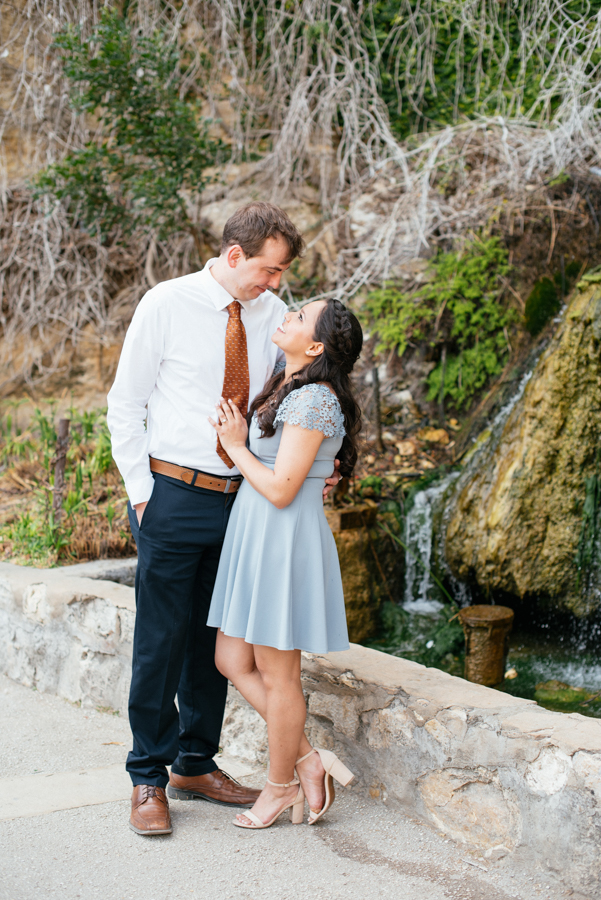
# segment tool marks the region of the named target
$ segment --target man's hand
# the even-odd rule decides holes
[[[141,523],[143,514],[146,507],[149,501],[144,501],[146,502],[139,503],[134,506],[136,513],[138,521],[138,525],[142,524]]]
[[[338,484],[342,477],[339,472],[340,462],[337,458],[334,462],[335,469],[331,476],[325,480],[326,487],[324,487],[323,492],[323,499],[325,500],[328,495],[334,487]]]

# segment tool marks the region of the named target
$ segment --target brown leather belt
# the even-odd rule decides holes
[[[203,473],[197,470],[187,468],[150,457],[149,458],[151,471],[182,481],[191,486],[227,493],[236,493],[242,482],[242,478],[221,478]]]

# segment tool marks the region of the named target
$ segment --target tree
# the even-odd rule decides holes
[[[217,161],[222,143],[209,137],[210,120],[200,115],[195,101],[181,96],[181,59],[177,46],[158,31],[148,38],[134,32],[129,22],[115,10],[105,9],[90,37],[84,37],[80,28],[69,27],[57,37],[55,44],[63,54],[64,72],[70,83],[70,97],[74,108],[97,120],[97,136],[86,145],[45,170],[36,178],[36,194],[51,194],[64,204],[72,216],[85,228],[96,231],[104,241],[118,230],[127,235],[142,227],[161,240],[176,231],[189,231],[200,254],[199,232],[186,209],[185,192],[199,193],[210,179],[205,171]]]

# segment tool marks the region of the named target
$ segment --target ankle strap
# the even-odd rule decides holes
[[[309,752],[300,758],[296,760],[295,765],[295,766],[301,763],[314,753],[318,751],[312,748]]]
[[[273,786],[281,787],[285,788],[296,785],[299,785],[300,783],[298,779],[295,779],[287,783],[276,783],[267,778],[267,783]]]

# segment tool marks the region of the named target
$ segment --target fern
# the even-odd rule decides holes
[[[518,320],[517,311],[503,302],[501,278],[508,274],[507,251],[498,238],[474,240],[460,252],[441,253],[432,262],[429,270],[430,280],[412,293],[403,293],[393,283],[369,294],[365,307],[366,321],[378,337],[375,353],[395,348],[401,358],[411,346],[424,343],[438,361],[428,378],[428,400],[450,397],[457,409],[468,406],[476,393],[501,372],[510,351],[508,331]]]

